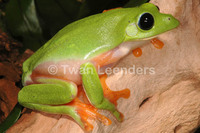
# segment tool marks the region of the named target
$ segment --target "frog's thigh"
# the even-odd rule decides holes
[[[87,96],[91,104],[95,106],[96,108],[103,109],[107,110],[112,112],[115,117],[120,121],[122,120],[122,115],[117,110],[114,104],[109,101],[109,100],[104,97],[103,90],[99,77],[96,71],[96,69],[92,63],[86,63],[82,64],[80,69],[82,77],[83,85]]]
[[[77,87],[74,83],[56,79],[49,79],[41,78],[36,81],[38,81],[44,84],[34,84],[23,87],[21,91],[20,91],[18,95],[18,99],[19,103],[25,107],[32,109],[49,113],[61,114],[65,114],[70,116],[76,121],[83,127],[84,126],[79,115],[77,114],[76,107],[67,105],[66,103],[68,103],[74,99],[76,97],[77,93]],[[54,105],[58,105],[59,106],[54,106]]]
[[[74,83],[65,81],[64,80],[54,79],[44,78],[40,78],[36,80],[42,84],[34,84],[23,87],[21,91],[20,91],[18,95],[18,99],[19,103],[23,105],[24,103],[27,104],[38,104],[55,105],[64,104],[68,103],[74,99],[76,97],[77,93],[77,87]]]

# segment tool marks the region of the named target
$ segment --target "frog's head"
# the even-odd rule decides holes
[[[137,12],[136,16],[130,21],[128,26],[126,29],[126,40],[143,40],[150,39],[162,33],[170,30],[175,28],[179,25],[179,21],[169,14],[166,14],[160,13],[158,7],[150,3],[146,3],[138,7],[136,11],[134,11],[135,13]]]

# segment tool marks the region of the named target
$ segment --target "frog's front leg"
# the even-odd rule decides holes
[[[115,104],[111,102],[106,98],[105,99],[104,94],[102,86],[98,75],[96,69],[92,63],[83,63],[85,64],[81,65],[81,69],[80,67],[82,77],[83,85],[84,89],[89,100],[92,105],[99,109],[102,109],[110,111],[117,119],[117,120],[121,121],[123,120],[123,116],[116,108]]]

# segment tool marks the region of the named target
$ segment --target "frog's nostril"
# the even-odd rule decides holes
[[[169,22],[171,19],[169,16],[168,18]]]

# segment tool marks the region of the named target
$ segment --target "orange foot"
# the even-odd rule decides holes
[[[80,85],[78,88],[78,96],[71,102],[67,104],[67,105],[75,107],[78,115],[79,115],[86,131],[90,131],[93,129],[93,125],[90,122],[90,120],[94,120],[98,119],[100,121],[105,125],[109,125],[113,122],[110,119],[105,116],[98,113],[98,109],[91,105],[88,100],[82,87]],[[101,82],[104,92],[104,97],[105,97],[111,102],[117,106],[117,100],[122,97],[128,99],[130,95],[130,91],[129,89],[125,89],[120,91],[113,91],[109,89],[105,82],[107,75],[104,75],[100,77]],[[124,115],[122,114],[121,114],[122,116]]]
[[[113,122],[111,120],[106,117],[102,115],[97,112],[98,111],[97,108],[93,107],[92,105],[83,103],[79,98],[75,98],[71,103],[67,104],[67,105],[75,107],[76,109],[77,114],[79,115],[84,126],[84,129],[87,131],[91,131],[93,129],[93,125],[88,121],[93,120],[99,119],[97,120],[101,121],[104,125],[109,125]]]
[[[123,98],[128,99],[130,96],[130,90],[127,88],[120,91],[113,91],[110,89],[109,88],[106,83],[105,80],[107,79],[107,75],[105,74],[101,76],[100,79],[103,89],[104,93],[104,97],[106,98],[111,102],[117,106],[117,101],[119,98]]]

